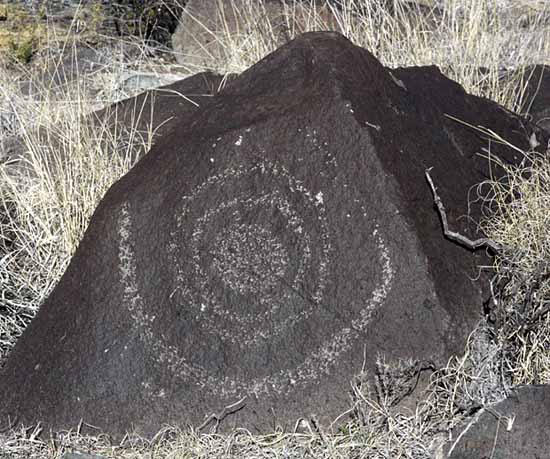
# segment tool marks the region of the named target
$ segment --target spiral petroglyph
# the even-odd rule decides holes
[[[204,328],[229,342],[251,345],[274,337],[298,321],[307,319],[319,305],[326,287],[329,261],[331,249],[329,227],[322,203],[281,167],[264,162],[256,166],[231,168],[211,177],[182,200],[183,204],[178,220],[178,229],[172,236],[172,253],[177,272],[178,285],[181,289],[181,303],[194,310],[196,319]],[[307,276],[314,279],[312,291],[307,294],[306,305],[291,311],[287,305],[303,301],[301,288]],[[255,180],[273,182],[269,189],[258,195],[246,186]],[[249,307],[251,312],[235,314],[226,305],[228,297]],[[203,203],[213,196],[225,196],[229,188],[232,195],[203,212]],[[316,233],[309,232],[301,214],[305,212],[316,219]],[[212,290],[212,268],[227,288],[216,291]],[[211,228],[222,228],[212,242],[204,242]],[[174,241],[183,240],[190,241],[187,253],[180,250],[182,244]],[[258,224],[243,223],[252,214],[257,215]],[[297,266],[291,270],[289,262],[290,257],[297,262]],[[217,325],[221,322],[225,323],[222,330]],[[290,198],[296,203],[291,205]]]
[[[246,348],[248,352],[289,336],[299,323],[320,314],[331,300],[326,294],[331,274],[331,263],[335,250],[323,192],[307,189],[303,182],[293,177],[284,166],[264,161],[258,164],[232,167],[213,175],[182,198],[170,239],[168,261],[174,270],[174,282],[171,298],[178,307],[185,311],[204,336],[211,336],[234,349]],[[145,302],[140,295],[134,256],[131,249],[132,231],[131,209],[126,204],[121,211],[119,221],[121,279],[124,287],[124,301],[145,345],[150,346],[160,363],[168,367],[175,377],[191,381],[225,397],[245,393],[267,394],[272,393],[283,394],[297,386],[306,384],[331,371],[342,354],[348,351],[366,329],[374,312],[385,302],[395,275],[388,247],[377,227],[372,230],[370,239],[377,254],[374,258],[380,267],[372,290],[357,300],[356,314],[342,327],[335,329],[330,338],[316,347],[297,363],[251,379],[211,374],[171,341],[152,331],[155,318],[147,315]],[[235,310],[234,304],[245,306]]]
[[[503,131],[515,132],[518,122],[487,101],[468,96],[433,68],[395,70],[395,76],[405,82],[409,93],[395,85],[386,68],[369,53],[338,34],[307,33],[230,80],[204,73],[177,83],[172,89],[192,97],[194,104],[161,90],[154,102],[145,94],[136,101],[161,110],[145,124],[162,124],[162,134],[136,165],[108,189],[94,213],[66,272],[44,302],[32,326],[25,330],[0,377],[0,417],[18,416],[22,425],[40,424],[53,433],[84,420],[117,439],[130,431],[150,439],[167,423],[181,429],[212,430],[230,434],[237,427],[264,434],[278,427],[290,432],[300,417],[313,418],[319,431],[327,432],[350,416],[339,416],[350,406],[346,386],[365,370],[364,389],[376,382],[377,361],[412,360],[442,365],[468,341],[468,330],[479,322],[483,279],[472,279],[485,254],[473,254],[445,239],[436,213],[430,207],[430,187],[424,181],[425,167],[433,167],[434,181],[445,184],[442,197],[455,214],[480,218],[483,208],[465,203],[462,195],[492,171],[475,155],[465,158],[441,132],[448,127],[463,151],[482,148],[483,140],[468,130],[453,127],[443,112],[461,119],[482,119]],[[509,149],[495,144],[495,153],[511,164],[522,160]],[[135,100],[120,104],[122,123],[131,117]],[[386,134],[390,125],[399,141]]]

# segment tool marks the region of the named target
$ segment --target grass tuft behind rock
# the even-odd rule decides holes
[[[150,149],[153,132],[138,132],[139,115],[150,116],[149,112],[140,114],[138,106],[132,126],[124,126],[117,122],[116,109],[99,120],[92,114],[98,102],[90,98],[86,80],[77,80],[74,85],[55,86],[52,81],[33,78],[24,67],[18,67],[19,73],[14,73],[12,63],[9,68],[0,68],[0,99],[4,102],[10,123],[0,135],[18,138],[19,151],[0,164],[0,279],[2,294],[0,300],[0,367],[18,337],[35,314],[39,306],[59,280],[83,235],[93,211],[109,187],[132,167],[141,152]],[[20,89],[22,85],[29,85],[34,93],[26,94]],[[53,73],[58,76],[62,69]]]
[[[503,247],[503,251],[495,256],[494,263],[495,276],[492,285],[493,295],[491,307],[491,316],[495,324],[497,340],[505,345],[504,362],[514,385],[527,384],[550,384],[550,158],[550,148],[544,154],[534,151],[522,152],[524,158],[521,164],[517,166],[498,163],[505,173],[500,180],[489,180],[479,187],[486,202],[488,211],[481,225],[482,230],[492,239]]]

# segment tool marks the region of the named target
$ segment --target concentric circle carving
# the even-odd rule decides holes
[[[328,222],[323,193],[317,190],[309,190],[283,167],[275,163],[265,161],[258,164],[228,168],[212,176],[181,199],[181,206],[176,211],[175,229],[170,235],[169,261],[175,272],[172,299],[202,331],[202,336],[212,336],[235,349],[246,348],[248,353],[279,339],[288,339],[301,322],[318,315],[332,299],[326,297],[334,252],[333,241],[335,237]],[[378,229],[373,230],[371,236],[376,253],[372,257],[380,269],[374,282],[375,288],[357,301],[360,305],[345,326],[335,329],[330,338],[312,349],[306,357],[274,372],[245,380],[235,376],[216,376],[180,350],[173,340],[169,343],[163,336],[153,332],[154,317],[149,316],[137,281],[135,256],[131,250],[133,227],[129,206],[124,206],[119,219],[121,277],[125,290],[124,301],[144,343],[157,355],[159,362],[171,369],[174,375],[226,397],[246,392],[284,394],[298,385],[304,385],[331,371],[343,353],[348,351],[368,325],[374,312],[384,303],[393,282],[394,273],[388,247]]]
[[[172,256],[181,290],[180,303],[194,312],[195,318],[203,328],[229,342],[249,345],[270,339],[310,316],[323,298],[331,249],[329,232],[323,204],[284,169],[269,163],[263,163],[252,167],[231,168],[211,177],[182,200],[183,204],[177,220],[177,230],[172,236]],[[313,231],[303,217],[304,213],[316,223]],[[257,182],[262,192],[258,192],[249,186]],[[240,304],[239,311],[232,311],[230,304]]]

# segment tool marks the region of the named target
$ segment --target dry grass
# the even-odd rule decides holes
[[[480,194],[486,203],[487,213],[481,224],[482,231],[504,248],[494,259],[495,277],[493,283],[493,315],[497,328],[497,340],[505,345],[504,362],[514,384],[550,384],[550,172],[549,149],[543,154],[534,151],[522,152],[524,159],[519,166],[503,164],[494,159],[504,173],[503,178],[490,180],[480,186]]]
[[[124,126],[117,122],[117,115],[114,111],[100,120],[90,115],[98,102],[90,98],[86,80],[76,80],[74,84],[53,89],[50,81],[43,82],[28,75],[24,67],[17,67],[18,73],[10,64],[10,70],[5,66],[0,69],[0,98],[5,101],[6,112],[10,117],[10,134],[20,136],[23,153],[0,165],[0,278],[2,294],[0,303],[0,366],[9,351],[41,303],[53,288],[65,269],[81,238],[96,206],[111,184],[128,171],[137,159],[139,153],[150,148],[153,133],[140,133],[135,128],[142,114],[137,106],[135,119],[131,126]],[[38,97],[25,96],[20,89],[21,81],[33,81],[33,90]]]
[[[493,0],[450,0],[419,2],[433,6],[429,7],[399,0],[385,1],[339,0],[322,9],[324,2],[317,0],[305,4],[311,6],[304,8],[295,0],[286,0],[283,15],[274,22],[261,2],[233,1],[233,12],[230,16],[223,8],[218,8],[217,28],[210,24],[200,24],[221,51],[215,52],[203,49],[203,66],[195,66],[194,70],[214,69],[221,73],[241,72],[274,50],[280,43],[281,29],[291,39],[306,31],[319,30],[337,30],[356,44],[369,50],[385,65],[390,67],[428,65],[438,65],[449,78],[458,82],[470,93],[490,98],[512,109],[518,109],[521,104],[521,91],[516,91],[521,75],[508,79],[503,79],[502,69],[516,68],[531,63],[550,63],[550,28],[546,23],[550,14],[550,8],[525,3],[520,7],[509,2]]]
[[[0,435],[0,458],[60,458],[68,452],[92,453],[103,457],[146,458],[228,457],[267,458],[431,458],[438,453],[450,430],[506,396],[513,384],[550,382],[550,320],[548,314],[549,277],[550,169],[547,156],[525,151],[525,161],[520,167],[506,167],[506,178],[487,182],[480,190],[487,203],[487,214],[481,225],[486,234],[505,248],[495,259],[493,328],[482,323],[472,334],[463,355],[453,357],[445,368],[436,370],[422,401],[410,412],[400,408],[403,390],[416,382],[418,362],[379,362],[377,375],[359,374],[350,387],[350,409],[334,422],[338,433],[321,431],[311,419],[302,420],[295,431],[255,436],[243,430],[224,435],[166,427],[151,441],[130,437],[115,445],[109,438],[84,436],[77,431],[58,435],[56,442],[45,442],[38,437],[40,429],[25,429]],[[114,130],[112,122],[94,122],[86,115],[97,106],[83,80],[59,93],[47,83],[39,88],[39,98],[24,97],[4,65],[0,74],[0,96],[9,102],[12,123],[24,144],[25,155],[18,165],[0,165],[0,197],[5,215],[0,222],[0,363],[59,278],[79,242],[94,208],[110,185],[133,165],[140,150],[150,146],[152,132],[143,137],[134,129]],[[516,15],[528,15],[520,31],[518,16],[500,14],[503,1],[443,0],[441,12],[435,8],[407,10],[403,2],[394,1],[394,12],[382,7],[382,1],[341,0],[341,8],[331,7],[332,20],[314,8],[307,10],[288,0],[284,15],[289,39],[305,31],[335,28],[359,45],[368,48],[388,67],[436,64],[451,78],[461,83],[468,92],[489,97],[517,111],[522,105],[522,77],[502,79],[502,69],[533,63],[549,63],[548,8],[520,10]],[[275,49],[279,36],[259,2],[245,1],[234,14],[240,21],[237,30],[227,27],[210,31],[224,51],[224,59],[210,62],[209,66],[223,72],[240,72]],[[108,82],[117,71],[115,65],[100,76]],[[105,91],[105,102],[111,101],[117,91]]]

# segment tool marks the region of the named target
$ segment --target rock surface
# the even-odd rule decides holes
[[[278,424],[292,427],[298,418],[315,414],[324,426],[349,407],[346,387],[363,364],[372,365],[378,354],[444,363],[452,352],[461,351],[468,333],[480,317],[483,294],[476,267],[488,260],[445,239],[423,171],[430,167],[453,229],[476,238],[474,221],[480,216],[479,202],[468,206],[468,190],[488,175],[488,161],[478,155],[487,142],[473,130],[445,115],[492,129],[518,146],[526,146],[525,125],[520,129],[521,120],[494,103],[467,95],[459,85],[447,79],[434,67],[387,70],[370,53],[335,33],[310,33],[287,44],[225,85],[219,93],[203,100],[200,107],[177,116],[155,147],[106,194],[63,278],[17,344],[0,375],[0,419],[28,424],[41,421],[47,431],[76,426],[81,420],[117,436],[131,429],[149,436],[164,424],[199,426],[208,416],[244,399],[243,405],[222,422],[221,429],[239,426],[266,432]],[[491,150],[505,161],[518,161],[514,151],[495,144]]]
[[[470,426],[462,436],[449,457],[451,459],[472,459],[487,458],[510,459],[542,459],[548,457],[550,449],[550,425],[547,421],[550,417],[550,386],[543,385],[517,387],[508,398],[492,407],[481,414],[475,423]],[[456,431],[451,446],[467,426],[463,426]]]

